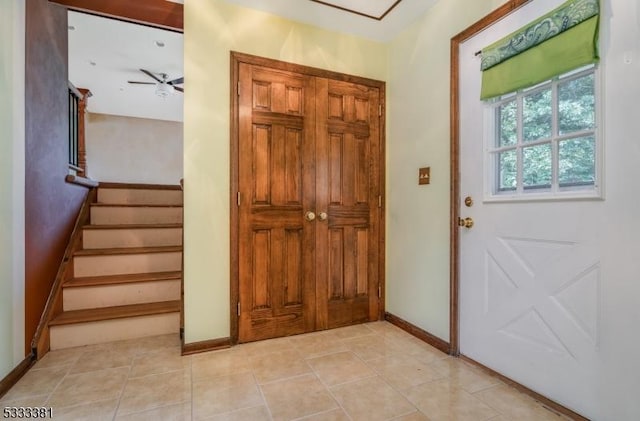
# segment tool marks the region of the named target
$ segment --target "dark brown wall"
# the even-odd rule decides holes
[[[27,0],[26,5],[26,85],[25,100],[26,104],[25,237],[26,254],[25,295],[25,352],[30,351],[30,344],[36,329],[75,221],[78,212],[87,190],[79,186],[66,183],[68,149],[67,90],[68,76],[67,53],[67,13],[64,7],[42,0]]]

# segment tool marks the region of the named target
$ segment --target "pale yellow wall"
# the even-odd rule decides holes
[[[0,157],[0,379],[10,372],[24,356],[24,51],[24,33],[25,25],[24,0],[0,0],[0,147],[2,151]]]
[[[98,181],[157,184],[178,184],[183,175],[183,124],[179,122],[109,115],[96,113],[88,113],[86,121],[86,146],[89,177]]]
[[[184,34],[186,91],[184,108],[185,240],[185,341],[189,343],[229,336],[229,288],[230,282],[229,205],[230,168],[229,164],[230,50],[382,80],[387,78],[388,47],[382,44],[297,23],[268,14],[232,5],[219,0],[190,0],[185,3],[185,30]]]
[[[387,167],[387,310],[445,340],[449,341],[449,231],[450,193],[449,111],[450,39],[457,34],[505,2],[504,0],[440,0],[432,9],[390,43],[389,50]],[[431,166],[431,185],[417,186],[418,167]]]

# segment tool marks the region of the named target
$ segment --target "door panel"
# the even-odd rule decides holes
[[[244,202],[239,211],[240,228],[239,233],[240,341],[249,341],[308,332],[314,329],[314,272],[315,260],[311,245],[314,240],[314,226],[303,219],[305,209],[313,209],[315,190],[315,179],[312,172],[314,165],[314,110],[313,95],[305,95],[305,91],[313,91],[314,79],[305,76],[272,71],[256,66],[241,64],[239,69],[240,85],[252,87],[241,91],[239,118],[239,174],[240,196]]]
[[[460,52],[460,194],[474,198],[471,207],[460,204],[460,217],[472,217],[475,223],[471,229],[460,228],[460,352],[465,355],[575,411],[586,414],[593,413],[594,403],[598,401],[597,363],[599,342],[601,266],[603,251],[599,243],[603,233],[597,221],[603,220],[603,202],[566,200],[544,201],[483,201],[487,190],[484,185],[488,171],[483,157],[485,153],[482,137],[485,109],[479,98],[481,77],[475,52],[492,42],[502,34],[506,35],[560,2],[533,2],[461,45]],[[530,17],[517,16],[527,10]]]
[[[316,84],[318,94],[317,113],[317,156],[328,158],[317,161],[317,190],[316,200],[318,211],[328,213],[327,221],[320,221],[317,227],[316,250],[326,250],[328,265],[317,265],[318,328],[329,328],[378,319],[378,250],[379,218],[377,202],[379,192],[378,188],[380,151],[378,117],[379,89],[356,84],[326,79],[318,78]]]
[[[238,71],[240,87],[238,113],[238,181],[241,200],[238,212],[238,262],[240,311],[239,318],[239,341],[243,342],[296,334],[379,319],[379,274],[381,209],[378,204],[381,183],[380,94],[379,88],[240,63]],[[307,212],[315,212],[316,218],[305,219]]]

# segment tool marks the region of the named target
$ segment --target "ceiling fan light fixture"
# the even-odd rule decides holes
[[[165,98],[170,95],[174,93],[175,91],[174,87],[166,83],[159,83],[156,88],[155,94],[160,97]]]

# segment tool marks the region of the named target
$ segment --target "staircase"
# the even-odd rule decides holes
[[[50,350],[162,334],[179,333],[182,266],[182,192],[179,186],[135,185],[100,183],[97,194],[97,202],[91,204],[89,224],[82,226],[82,247],[72,255],[71,276],[62,283],[62,312],[49,323]]]

